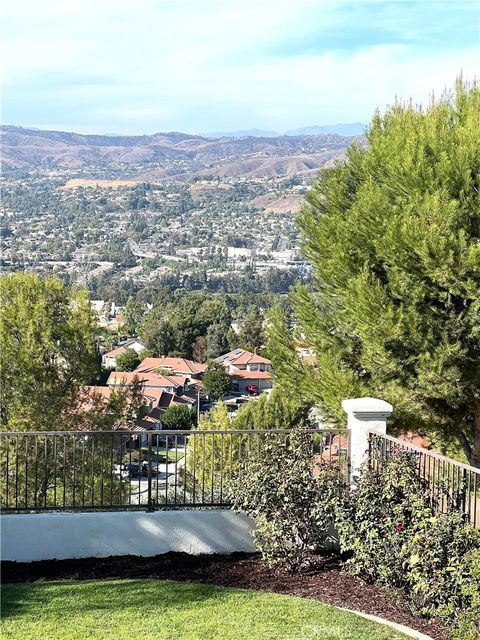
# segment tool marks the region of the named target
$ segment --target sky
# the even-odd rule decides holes
[[[460,72],[468,79],[480,76],[480,1],[408,0],[386,1],[296,0],[3,0],[2,33],[2,123],[85,133],[149,134],[160,131],[209,132],[259,128],[282,132],[302,126],[357,122],[368,123],[377,107],[381,112],[398,97],[427,105],[431,95],[452,87]]]

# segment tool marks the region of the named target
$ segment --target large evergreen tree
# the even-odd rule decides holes
[[[412,105],[395,104],[383,117],[376,114],[368,132],[368,147],[351,146],[347,163],[325,170],[315,181],[299,220],[303,235],[304,252],[314,265],[316,292],[299,289],[293,297],[295,315],[299,323],[298,337],[315,350],[316,365],[300,367],[286,341],[289,335],[277,313],[270,349],[284,358],[279,364],[285,387],[293,382],[302,394],[320,403],[326,415],[343,421],[340,403],[343,398],[372,394],[391,402],[395,408],[393,419],[398,428],[423,430],[439,443],[460,443],[472,465],[480,466],[480,86],[459,81],[454,95],[446,95],[423,110]]]

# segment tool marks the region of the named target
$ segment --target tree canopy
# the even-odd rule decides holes
[[[303,404],[297,395],[289,395],[279,387],[275,387],[270,394],[261,394],[257,400],[246,403],[239,411],[232,423],[232,428],[242,430],[254,429],[259,430],[286,429],[292,429],[300,427],[309,427],[308,417],[309,407],[307,404]]]
[[[161,418],[162,426],[168,430],[189,430],[197,425],[197,415],[196,410],[185,404],[183,405],[174,405],[166,409]]]
[[[180,295],[170,296],[170,300],[165,301],[150,311],[145,317],[141,331],[144,342],[148,349],[158,356],[166,355],[197,359],[203,362],[208,352],[217,356],[221,354],[217,352],[225,347],[226,340],[220,336],[226,336],[230,328],[231,318],[231,313],[225,301],[210,299],[202,295],[184,293]]]
[[[228,393],[231,388],[231,379],[221,364],[213,360],[208,363],[208,368],[203,377],[204,390],[213,401],[217,400]]]
[[[422,430],[439,443],[460,442],[472,465],[480,465],[480,86],[459,81],[454,94],[445,95],[424,110],[399,102],[382,115],[376,114],[368,130],[368,146],[352,145],[346,163],[325,170],[314,182],[307,203],[299,217],[304,252],[314,266],[315,291],[299,288],[292,297],[298,340],[313,349],[316,357],[315,366],[301,365],[295,357],[284,320],[276,313],[270,346],[275,368],[279,365],[285,386],[290,378],[303,395],[317,402],[329,418],[342,421],[341,399],[371,394],[393,403],[396,428]]]
[[[134,371],[138,366],[143,358],[133,349],[127,349],[127,351],[116,358],[116,367],[115,367],[117,371]]]
[[[0,322],[0,348],[1,418],[2,428],[6,430],[52,430],[65,428],[64,416],[78,401],[79,385],[91,383],[99,372],[99,360],[95,336],[96,325],[86,291],[66,288],[57,278],[43,278],[31,273],[17,273],[11,276],[1,276],[0,281],[0,296],[2,307]]]

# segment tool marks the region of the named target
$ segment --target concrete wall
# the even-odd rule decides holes
[[[179,551],[191,554],[212,553],[250,552],[254,550],[251,535],[253,523],[247,516],[227,510],[193,510],[189,511],[128,512],[21,514],[4,515],[0,517],[1,549],[1,560],[26,562],[40,560],[114,556],[121,555],[152,556],[172,551]]]

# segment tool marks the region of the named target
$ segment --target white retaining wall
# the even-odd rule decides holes
[[[245,514],[237,514],[229,510],[193,510],[189,511],[125,512],[18,514],[0,516],[1,560],[27,562],[41,560],[115,556],[120,555],[153,556],[171,551],[184,552],[191,554],[212,553],[228,554],[237,551],[250,552],[254,551],[251,535],[253,523]]]

